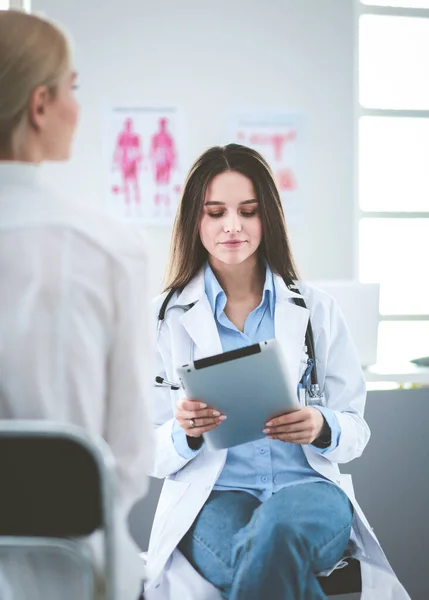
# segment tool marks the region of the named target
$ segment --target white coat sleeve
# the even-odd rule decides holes
[[[324,390],[326,405],[336,416],[341,430],[339,442],[336,448],[325,454],[326,458],[335,463],[346,463],[360,456],[369,440],[371,432],[363,417],[366,399],[366,386],[358,355],[344,318],[336,302],[332,300],[330,306],[329,331],[324,332],[316,344],[316,355],[323,355],[320,346],[324,343],[328,344],[325,350],[326,360],[324,367],[325,371]]]
[[[174,412],[173,408],[180,392],[172,392],[170,388],[157,386],[153,388],[152,397],[152,421],[155,437],[155,457],[150,475],[157,478],[164,478],[172,475],[185,466],[192,459],[182,457],[177,451],[173,442],[172,431],[174,420]],[[157,339],[155,358],[155,374],[168,379],[166,371],[166,364],[171,362],[171,354],[169,348],[169,336],[168,323],[164,322]]]
[[[149,405],[149,375],[152,370],[153,345],[149,333],[146,263],[142,252],[137,252],[114,266],[112,279],[115,311],[110,354],[108,358],[108,409],[106,413],[106,439],[110,446],[116,459],[120,493],[125,504],[124,509],[129,510],[133,504],[148,491],[148,474],[151,468],[153,453],[153,441]]]

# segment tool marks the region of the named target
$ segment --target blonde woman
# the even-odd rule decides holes
[[[141,372],[141,358],[147,350],[143,320],[145,266],[139,245],[114,222],[59,197],[42,183],[40,172],[41,162],[68,160],[80,110],[74,92],[76,77],[65,35],[47,20],[14,11],[0,13],[0,419],[27,418],[46,419],[77,424],[90,433],[103,436],[113,451],[117,467],[116,517],[118,537],[118,600],[136,600],[140,595],[142,575],[138,550],[127,533],[126,518],[133,503],[146,492],[150,442]],[[19,586],[14,578],[15,563],[1,555],[2,574],[9,582],[13,600],[79,598],[78,586],[56,561],[46,564],[41,556],[29,556],[27,561],[19,566]],[[91,540],[91,545],[97,556],[97,540]]]

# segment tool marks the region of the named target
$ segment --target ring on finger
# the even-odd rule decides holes
[[[189,426],[190,428],[194,428],[196,425],[195,420],[191,418],[190,420],[189,418]]]

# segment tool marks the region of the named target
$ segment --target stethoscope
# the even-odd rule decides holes
[[[305,397],[317,402],[324,396],[320,389],[318,379],[314,345],[314,339],[312,326],[309,318],[305,336],[306,351],[308,355],[306,369],[298,385],[298,394],[301,390],[305,390]],[[158,314],[157,335],[157,343],[158,341],[162,325],[165,319],[168,306],[172,297],[178,290],[174,288],[169,291],[162,304]],[[180,389],[181,385],[177,383],[169,381],[160,376],[156,376],[155,379],[156,386],[166,387],[176,391]],[[195,303],[187,305],[181,305],[173,306],[170,310],[175,309],[179,309],[186,312],[192,308]],[[293,302],[297,305],[307,309],[304,299],[294,297]],[[298,287],[293,283],[289,283],[285,281],[288,289],[296,293],[300,293]],[[193,344],[191,344],[190,359],[191,363],[193,360]]]

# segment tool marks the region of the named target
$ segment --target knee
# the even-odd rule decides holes
[[[275,516],[267,517],[261,519],[253,531],[254,543],[267,549],[270,548],[271,552],[294,553],[304,554],[309,553],[311,544],[307,537],[304,529],[299,522],[291,522],[280,519],[276,519]]]

